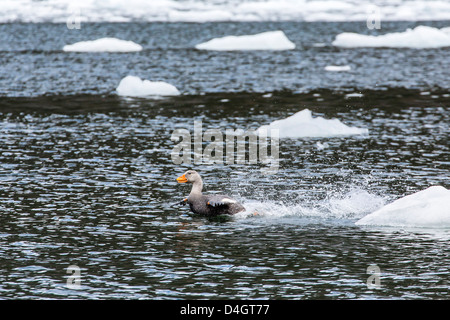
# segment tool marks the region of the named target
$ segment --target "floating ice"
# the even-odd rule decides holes
[[[196,45],[195,48],[201,50],[228,51],[251,50],[291,50],[295,48],[295,44],[287,38],[283,31],[270,31],[253,35],[233,36],[228,36],[221,38],[216,38],[206,42]]]
[[[179,95],[180,93],[175,86],[162,81],[156,81],[142,80],[138,77],[129,75],[122,79],[116,89],[118,95],[125,96],[134,97],[157,96],[170,96]]]
[[[450,191],[441,186],[433,186],[426,189],[399,199],[362,218],[355,223],[358,225],[373,225],[384,226],[407,227],[425,227],[450,228]]]
[[[132,0],[126,1],[56,0],[41,1],[29,0],[1,0],[2,6],[0,12],[0,23],[21,22],[42,22],[65,23],[71,18],[78,18],[82,23],[87,22],[130,22],[134,21],[193,22],[234,21],[366,21],[371,9],[376,8],[379,12],[382,21],[401,21],[450,20],[450,2],[441,0],[430,1],[426,0],[359,0],[355,6],[355,0],[334,0],[330,1],[318,0],[235,0],[231,1],[215,0],[192,0],[188,1],[168,0]]]
[[[70,45],[66,45],[63,47],[63,51],[86,52],[134,52],[142,50],[142,46],[131,41],[128,41],[115,38],[102,38],[97,40],[89,41],[83,41],[75,43]]]
[[[362,93],[359,93],[355,92],[353,93],[349,93],[345,95],[345,99],[354,98],[360,98],[364,96]]]
[[[329,65],[324,68],[324,70],[333,72],[350,71],[351,69],[351,67],[347,65],[343,66],[339,66]]]
[[[425,26],[419,26],[413,29],[408,29],[404,32],[388,33],[383,35],[375,36],[352,33],[342,33],[336,36],[336,39],[331,43],[335,46],[351,48],[352,47],[380,47],[403,48],[433,48],[446,47],[450,46],[450,28],[445,28],[441,29]]]
[[[316,148],[319,150],[323,150],[329,147],[328,143],[326,143],[326,142],[322,144],[321,142],[317,142],[316,144]]]
[[[265,131],[269,134],[271,129],[278,129],[280,138],[290,138],[313,137],[329,137],[336,136],[359,135],[368,134],[368,129],[364,128],[350,127],[344,124],[339,119],[327,119],[320,117],[313,118],[310,109],[305,109],[285,119],[277,120],[268,125],[261,126],[258,130],[261,133]]]

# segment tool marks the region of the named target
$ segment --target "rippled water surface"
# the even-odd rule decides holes
[[[0,24],[0,96],[19,96],[23,97],[47,95],[113,94],[121,79],[128,75],[138,76],[145,79],[166,81],[174,85],[184,94],[195,94],[225,92],[271,92],[275,90],[287,90],[301,93],[319,89],[351,90],[356,89],[382,89],[401,87],[415,89],[450,88],[450,57],[448,47],[422,50],[399,48],[341,48],[331,45],[337,35],[344,32],[376,35],[399,32],[422,25],[438,28],[449,27],[449,21],[405,22],[383,22],[382,29],[369,30],[365,21],[359,22],[225,22],[200,24],[196,23],[83,23],[79,30],[71,30],[63,23],[22,24],[18,23]],[[296,46],[294,50],[275,52],[271,51],[221,52],[195,50],[195,45],[217,37],[253,34],[281,29]],[[126,53],[91,53],[63,52],[63,46],[81,41],[94,40],[105,37],[113,37],[138,43],[143,47],[143,51]],[[352,69],[348,72],[327,72],[324,68],[329,65],[348,65]]]
[[[450,273],[450,228],[398,228],[357,226],[354,222],[394,200],[437,184],[449,188],[450,64],[449,48],[425,49],[383,48],[338,48],[331,44],[338,34],[346,32],[374,35],[398,32],[421,25],[443,28],[449,26],[448,21],[405,22],[383,21],[381,30],[369,30],[365,22],[244,22],[172,23],[133,21],[126,23],[83,23],[80,30],[69,30],[65,23],[19,23],[0,23],[0,298],[5,299],[388,299],[447,299]],[[254,129],[278,119],[283,119],[307,107],[315,117],[337,118],[347,125],[368,129],[369,135],[342,137],[281,139],[279,169],[274,175],[264,175],[265,164],[175,164],[170,156],[176,142],[170,139],[175,129],[186,129],[193,134],[195,121],[202,121],[203,129]],[[189,193],[189,186],[176,183],[176,178],[190,168],[198,170],[205,181],[204,192],[226,192],[242,202],[248,211],[231,218],[208,219],[191,214],[187,207],[175,205]],[[250,34],[281,29],[297,48],[287,51],[217,52],[196,50],[194,45],[217,37]],[[119,97],[115,91],[120,80],[128,75],[174,84],[182,95],[168,99],[134,99]],[[110,36],[139,43],[144,50],[130,53],[87,53],[63,52],[63,45]],[[324,69],[330,65],[351,67],[347,72],[330,72]],[[373,288],[373,276],[379,275],[380,284]],[[80,282],[73,281],[79,271]]]
[[[401,229],[358,227],[353,222],[392,200],[436,184],[449,188],[449,99],[439,90],[430,95],[420,95],[418,91],[391,89],[383,92],[364,92],[364,98],[346,99],[344,95],[324,90],[309,94],[274,93],[270,99],[256,93],[198,95],[163,100],[123,99],[114,96],[86,95],[25,98],[3,98],[0,102],[0,295],[4,298],[80,298],[213,299],[224,298],[303,299],[448,298],[450,229]],[[306,108],[313,110],[314,117],[338,118],[348,125],[369,128],[369,136],[323,138],[283,139],[280,144],[280,167],[277,174],[269,176],[260,173],[261,164],[231,165],[175,165],[169,157],[175,143],[169,139],[175,127],[193,130],[193,119],[203,120],[204,128],[254,128]],[[189,192],[188,186],[176,184],[175,178],[192,166],[202,174],[207,192],[224,191],[241,200],[251,214],[254,210],[264,213],[258,216],[242,215],[226,220],[195,217],[184,207],[172,206]],[[67,286],[67,268],[72,265],[80,267],[81,287],[74,290]],[[367,287],[369,265],[379,266],[381,273],[381,288]]]

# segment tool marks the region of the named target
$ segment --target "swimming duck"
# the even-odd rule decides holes
[[[188,198],[184,199],[181,203],[185,203],[189,204],[191,211],[198,214],[208,216],[213,216],[225,214],[232,215],[246,210],[243,206],[234,199],[226,195],[202,195],[203,182],[199,174],[194,170],[188,170],[181,176],[177,178],[178,183],[192,183],[192,188]]]

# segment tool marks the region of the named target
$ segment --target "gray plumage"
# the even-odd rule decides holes
[[[234,199],[226,195],[202,195],[203,182],[199,174],[193,170],[189,170],[176,180],[180,183],[192,183],[192,188],[188,198],[183,201],[189,205],[192,212],[202,215],[209,216],[213,216],[225,214],[232,215],[246,210],[243,206]]]

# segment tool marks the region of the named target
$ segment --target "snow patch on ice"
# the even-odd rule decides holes
[[[196,45],[195,48],[199,50],[228,51],[255,50],[272,50],[276,51],[285,50],[290,50],[295,49],[295,44],[287,38],[283,31],[269,31],[253,35],[233,36],[228,36],[220,38],[215,38],[206,42]]]
[[[426,26],[419,26],[413,29],[408,29],[404,32],[389,33],[382,35],[376,36],[353,33],[342,33],[337,35],[335,40],[331,43],[335,46],[349,48],[358,47],[380,47],[403,48],[429,48],[450,47],[450,28],[444,28],[440,29]]]
[[[341,122],[339,119],[326,119],[322,117],[312,117],[312,112],[308,109],[304,109],[285,119],[275,120],[270,124],[261,126],[258,130],[259,133],[267,132],[267,134],[270,134],[270,130],[274,129],[278,129],[280,138],[290,138],[313,137],[330,137],[337,136],[360,135],[364,135],[368,134],[368,129],[364,128],[350,127]]]
[[[173,96],[181,94],[176,87],[168,83],[161,81],[155,81],[143,80],[136,76],[129,75],[122,79],[116,89],[117,94],[123,96],[135,97],[156,96]]]
[[[450,228],[450,191],[441,186],[433,186],[423,190],[401,198],[358,220],[355,225],[370,225],[383,226],[406,227],[421,227]]]

